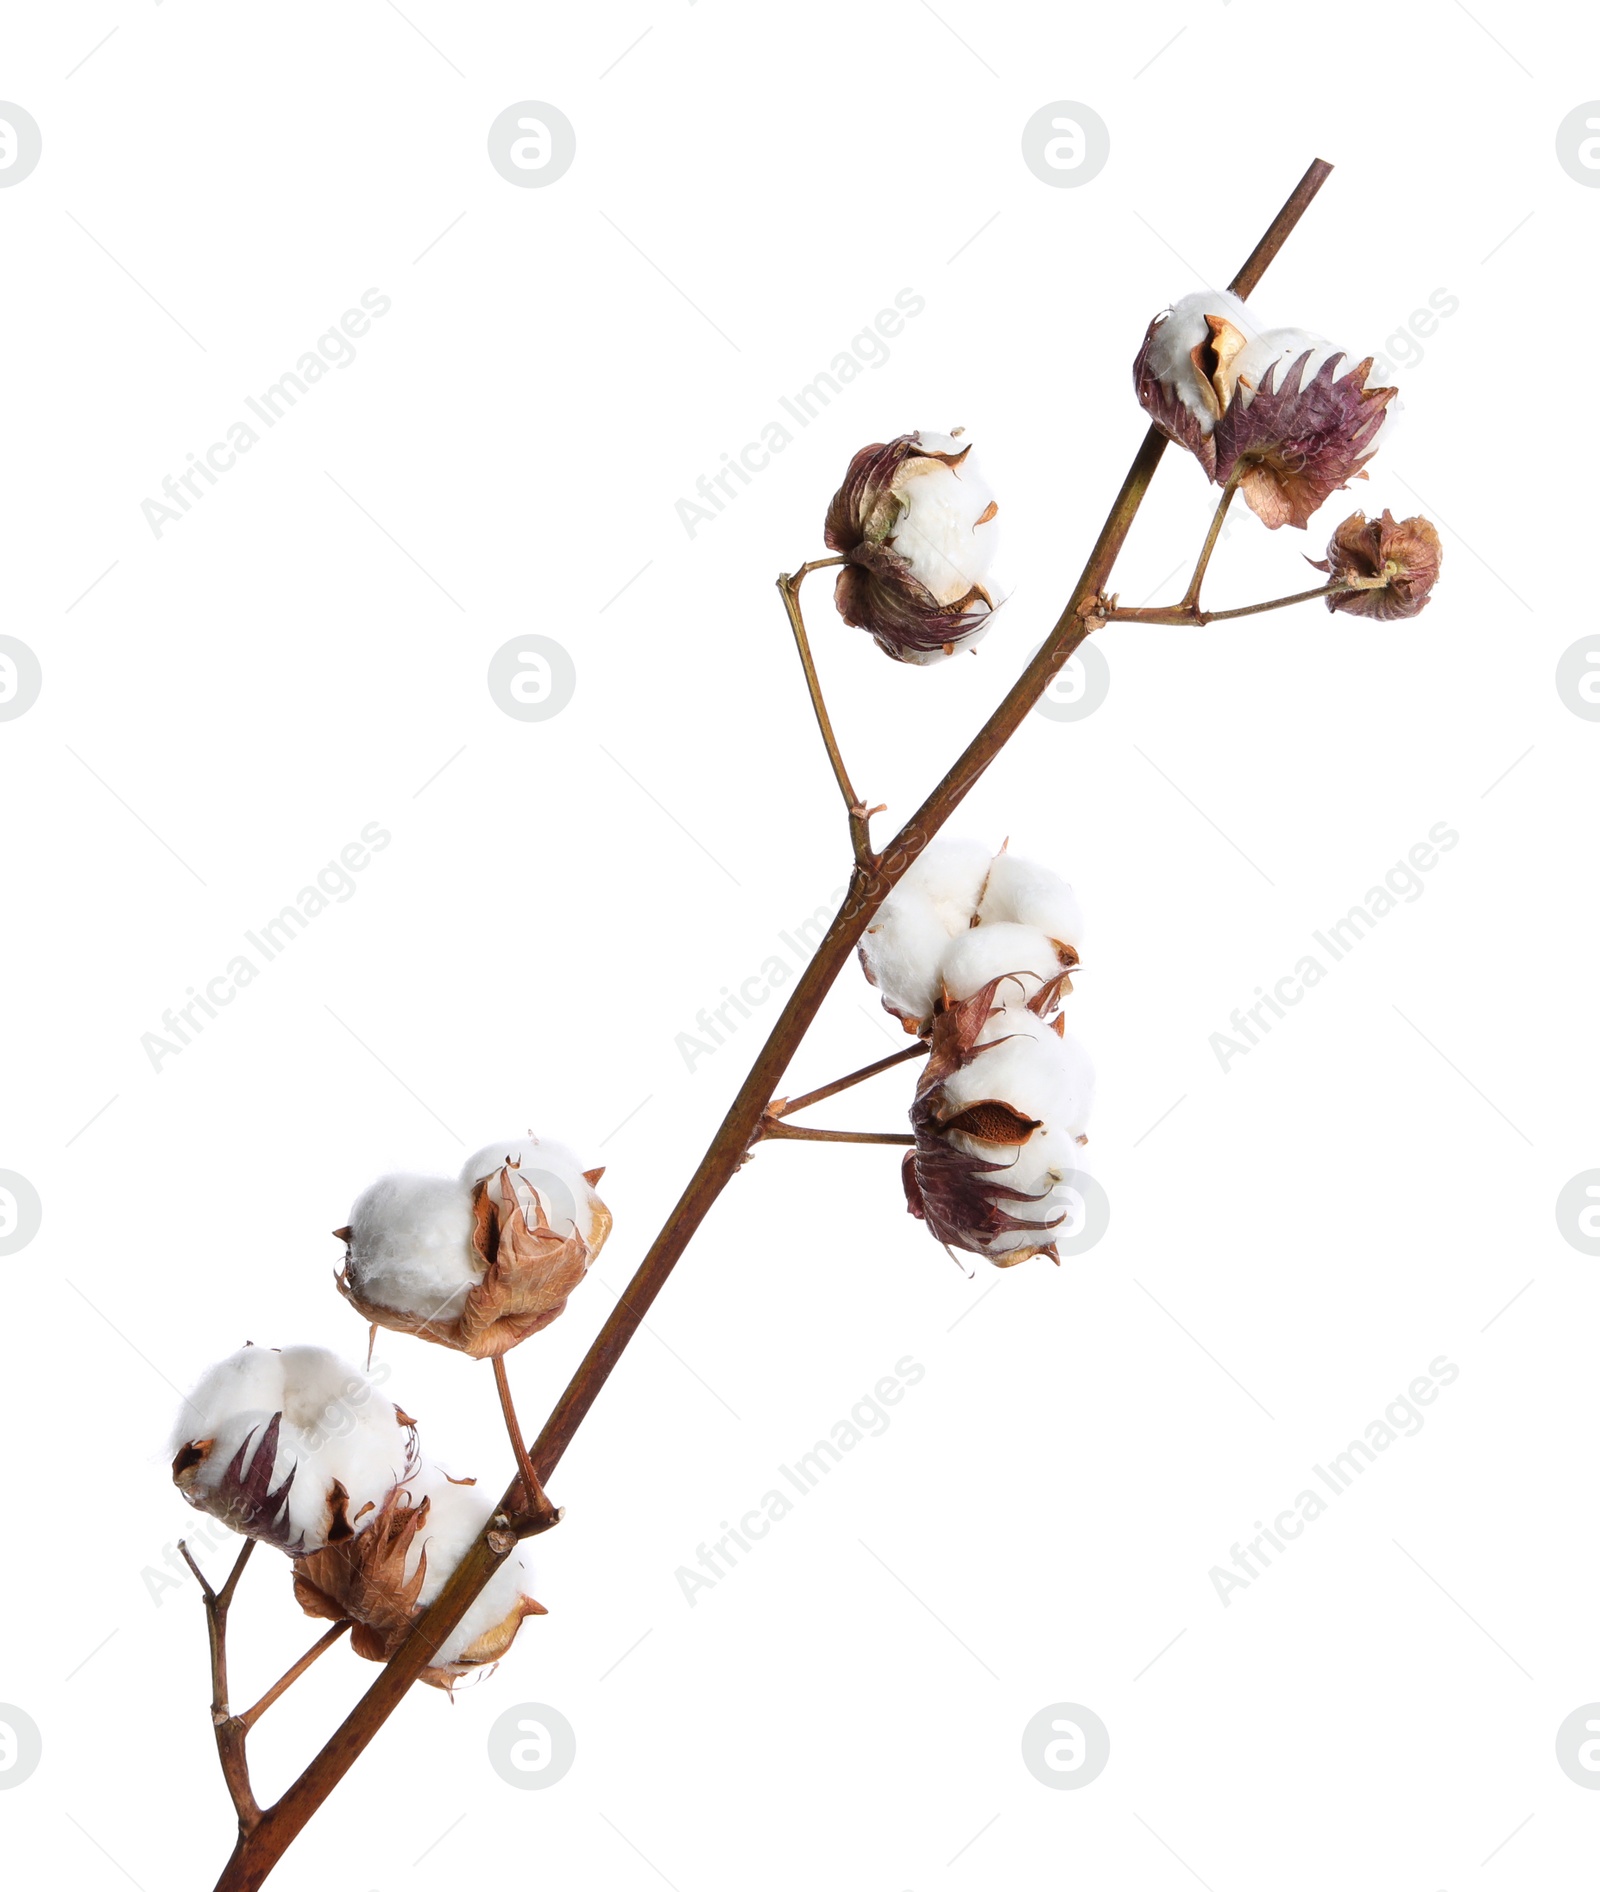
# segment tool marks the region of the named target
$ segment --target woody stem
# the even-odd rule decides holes
[[[881,1133],[818,1129],[791,1124],[781,1119],[766,1118],[757,1129],[757,1141],[766,1138],[831,1142],[910,1146],[916,1142],[913,1135],[902,1133]]]
[[[1197,608],[1202,583],[1223,526],[1227,512],[1236,491],[1243,468],[1242,460],[1229,476],[1215,510],[1195,568],[1181,602],[1183,607]]]
[[[492,1362],[496,1386],[504,1419],[522,1483],[522,1504],[517,1508],[522,1515],[515,1521],[519,1536],[533,1535],[550,1528],[559,1521],[561,1513],[551,1502],[531,1463],[514,1405],[503,1356],[496,1355]]]
[[[325,1651],[333,1646],[353,1625],[348,1619],[336,1624],[326,1631],[253,1706],[237,1719],[242,1729],[248,1731],[264,1713]]]
[[[769,1109],[769,1115],[775,1119],[788,1117],[810,1106],[913,1058],[926,1055],[929,1049],[927,1042],[919,1040],[903,1049],[861,1069],[793,1099],[777,1099]]]
[[[262,1814],[253,1794],[245,1748],[248,1723],[232,1715],[228,1703],[226,1624],[229,1607],[243,1571],[253,1551],[256,1540],[247,1538],[221,1590],[214,1590],[182,1541],[177,1547],[200,1586],[206,1613],[213,1697],[211,1715],[219,1760],[227,1789],[235,1809],[242,1841],[260,1822]]]
[[[869,831],[870,812],[852,787],[828,714],[799,603],[799,587],[808,572],[847,563],[842,555],[805,562],[794,573],[780,575],[777,582],[798,650],[816,720],[846,808],[853,854],[858,867],[870,873],[877,860],[871,851]]]

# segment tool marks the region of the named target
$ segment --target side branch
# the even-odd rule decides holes
[[[232,1715],[229,1704],[226,1641],[227,1615],[241,1576],[255,1546],[255,1540],[247,1538],[221,1590],[213,1589],[182,1540],[177,1547],[201,1588],[206,1615],[212,1684],[211,1717],[221,1770],[238,1819],[241,1842],[258,1825],[263,1816],[253,1794],[245,1748],[248,1722]]]
[[[918,1040],[905,1048],[855,1072],[793,1099],[783,1098],[773,1100],[766,1114],[772,1118],[786,1118],[812,1105],[913,1058],[927,1055],[930,1047],[926,1040]]]
[[[765,1118],[757,1130],[757,1139],[794,1140],[908,1146],[914,1145],[915,1137],[909,1133],[862,1132],[820,1129],[791,1124],[780,1119]]]
[[[777,581],[797,647],[818,726],[845,804],[853,855],[858,867],[869,872],[877,864],[870,845],[869,824],[872,813],[883,812],[881,808],[868,809],[852,787],[825,703],[799,601],[799,588],[806,575],[813,570],[845,564],[842,555],[803,563],[793,574],[781,574]]]

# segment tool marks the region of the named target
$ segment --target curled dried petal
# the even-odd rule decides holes
[[[1397,522],[1386,508],[1380,518],[1369,522],[1360,511],[1343,520],[1330,540],[1325,561],[1310,561],[1336,583],[1353,584],[1358,588],[1327,597],[1327,609],[1386,620],[1415,617],[1427,605],[1442,564],[1442,545],[1433,524],[1420,514]]]

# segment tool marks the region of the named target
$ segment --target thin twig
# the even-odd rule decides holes
[[[336,1624],[326,1631],[254,1705],[236,1720],[247,1732],[259,1719],[313,1663],[351,1629],[352,1623],[347,1619]]]
[[[927,1055],[930,1045],[924,1040],[918,1040],[899,1051],[833,1082],[793,1099],[775,1099],[766,1113],[772,1118],[786,1118],[810,1106],[913,1058]]]
[[[1019,727],[1089,631],[1081,609],[1102,594],[1165,449],[1165,437],[1153,425],[1147,432],[1051,635],[965,750],[871,870],[858,861],[844,903],[802,973],[730,1108],[684,1191],[558,1401],[529,1454],[536,1471],[549,1477],[702,1221],[741,1165],[752,1137],[806,1031],[878,907]],[[511,1551],[491,1524],[472,1545],[367,1691],[277,1803],[238,1843],[218,1882],[215,1892],[257,1892],[279,1859],[372,1740]],[[1249,295],[1333,168],[1319,159],[1309,167],[1229,287],[1239,296]]]
[[[494,1377],[506,1426],[521,1478],[521,1501],[513,1510],[509,1502],[505,1508],[512,1513],[511,1523],[518,1536],[536,1535],[559,1522],[563,1514],[550,1500],[531,1463],[513,1401],[503,1356],[498,1355],[493,1358]]]
[[[858,866],[869,873],[877,863],[870,846],[870,814],[883,811],[879,808],[868,809],[851,784],[824,700],[799,601],[799,588],[806,575],[813,570],[847,563],[843,555],[805,562],[793,574],[780,574],[777,581],[797,647],[818,726],[846,807],[853,855]]]
[[[1229,476],[1213,514],[1209,529],[1190,580],[1181,602],[1186,607],[1192,608],[1197,606],[1204,577],[1222,529],[1230,505],[1236,491],[1246,463],[1241,460]]]
[[[253,1794],[245,1748],[248,1725],[230,1713],[226,1643],[227,1614],[241,1575],[255,1547],[255,1540],[247,1537],[220,1591],[213,1588],[182,1541],[177,1546],[201,1587],[206,1616],[212,1685],[211,1718],[222,1774],[237,1815],[241,1844],[259,1824],[263,1816]]]
[[[915,1136],[904,1133],[881,1133],[818,1129],[792,1124],[777,1118],[764,1118],[757,1131],[757,1139],[799,1140],[846,1143],[886,1144],[904,1146],[915,1145]]]
[[[1200,628],[1215,622],[1253,616],[1315,599],[1337,597],[1353,591],[1378,588],[1389,580],[1381,578],[1376,581],[1331,583],[1294,594],[1245,606],[1216,611],[1202,611],[1184,602],[1168,607],[1128,608],[1112,607],[1096,613],[1107,621],[1186,626]]]

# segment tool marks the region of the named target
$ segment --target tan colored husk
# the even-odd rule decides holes
[[[530,1225],[513,1183],[519,1164],[509,1162],[498,1171],[502,1201],[496,1204],[490,1192],[491,1176],[473,1184],[473,1249],[483,1266],[481,1277],[468,1294],[460,1316],[447,1319],[423,1317],[392,1309],[362,1294],[351,1279],[349,1259],[335,1280],[340,1292],[369,1322],[482,1358],[497,1358],[559,1317],[610,1233],[612,1217],[597,1195],[592,1197],[593,1234],[587,1241],[575,1231],[562,1237],[550,1225],[535,1191],[533,1197],[534,1224]],[[591,1189],[604,1171],[584,1172]],[[348,1229],[334,1232],[348,1244]]]
[[[428,1497],[414,1504],[407,1489],[397,1486],[365,1528],[295,1560],[294,1593],[303,1610],[312,1617],[352,1622],[351,1647],[363,1658],[386,1663],[401,1645],[413,1621],[424,1612],[418,1600],[427,1572],[427,1552],[423,1549],[409,1578],[405,1569],[417,1535],[424,1528],[431,1507]],[[422,1671],[421,1680],[447,1690],[467,1672],[498,1660],[507,1652],[526,1616],[548,1613],[533,1598],[523,1595],[501,1621],[484,1632],[449,1663],[431,1665]]]

